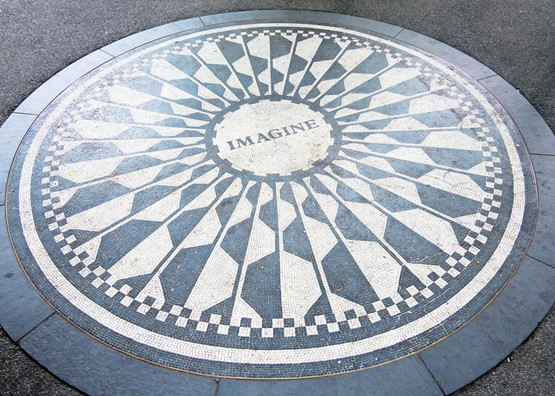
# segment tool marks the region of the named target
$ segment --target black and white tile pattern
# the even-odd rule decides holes
[[[350,30],[315,25],[269,24],[241,24],[174,37],[121,57],[84,78],[48,108],[27,137],[15,161],[11,179],[19,180],[19,192],[8,200],[9,227],[22,264],[41,294],[74,324],[113,347],[162,365],[199,373],[252,378],[303,377],[349,371],[397,359],[425,347],[455,331],[488,303],[513,273],[523,252],[512,250],[516,238],[528,238],[535,219],[526,216],[525,196],[534,186],[523,176],[531,165],[517,153],[521,142],[504,111],[466,77],[434,58],[385,39]]]

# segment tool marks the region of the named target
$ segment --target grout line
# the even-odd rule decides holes
[[[542,156],[551,157],[555,157],[555,154],[536,153],[529,152],[529,155],[534,156]]]
[[[480,65],[485,67],[493,72],[493,74],[491,75],[486,76],[479,79],[476,79],[476,81],[480,82],[483,80],[495,77],[500,77],[497,73],[489,68],[490,67],[478,61],[474,58],[471,57],[474,61],[475,59]],[[467,54],[459,50],[462,53],[470,57],[470,55]]]
[[[116,57],[103,49],[104,48],[106,48],[104,47],[102,48],[101,48],[97,51],[100,51],[108,55],[113,58],[114,58]]]
[[[11,114],[15,114],[26,115],[38,116],[39,113],[35,113],[21,112],[15,111]],[[29,96],[30,98],[30,95]]]
[[[496,73],[494,71],[494,74],[489,76],[483,77],[479,79],[478,79],[475,81],[482,82],[484,80],[485,80],[495,77],[501,77]]]
[[[436,383],[443,394],[443,395],[447,395],[446,394],[444,390],[441,385],[435,377],[432,371],[428,366],[423,358],[419,352],[417,355],[420,360],[435,382]]]
[[[555,264],[550,264],[544,261],[534,257],[531,255],[529,254],[525,255],[547,266],[553,269],[555,269]]]
[[[21,342],[36,329],[49,319],[55,315],[56,315],[56,312],[54,311],[53,310],[51,314],[50,314],[36,325],[30,330],[25,334],[18,339],[19,340],[13,340],[16,342],[21,346]]]
[[[392,37],[395,38],[399,35],[406,30],[407,30],[406,28],[402,28],[397,34]]]
[[[112,55],[114,54],[107,52],[109,51],[107,51],[103,49],[107,47],[108,46],[103,47],[101,47],[103,48],[98,50],[101,51],[112,57],[114,59],[119,56],[125,53],[124,51],[122,54],[118,55]],[[119,41],[120,40],[113,42],[115,43]],[[121,40],[123,40],[122,38]],[[112,42],[111,44],[113,44]],[[130,51],[129,49],[128,51]]]

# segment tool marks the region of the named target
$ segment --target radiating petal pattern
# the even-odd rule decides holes
[[[240,350],[248,339],[254,349],[269,350],[321,347],[368,339],[424,316],[470,284],[481,260],[487,261],[500,237],[493,232],[511,212],[513,176],[500,124],[484,107],[485,100],[467,82],[428,58],[379,39],[331,28],[265,25],[185,36],[135,56],[90,79],[85,89],[74,94],[54,124],[47,124],[46,151],[41,164],[40,203],[50,236],[68,264],[56,263],[89,296],[124,319],[164,335],[196,343]],[[345,354],[332,352],[325,359],[337,359]],[[418,324],[421,333],[428,324]]]

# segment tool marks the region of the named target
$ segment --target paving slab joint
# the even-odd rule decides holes
[[[112,58],[113,59],[117,57],[108,52],[103,49],[106,47],[103,47],[99,49],[98,50],[106,54]]]
[[[527,254],[527,256],[551,268],[554,268],[555,270],[555,263],[551,264],[544,261],[529,254]]]
[[[37,113],[25,112],[17,111],[17,108],[16,110],[12,112],[12,114],[29,115],[36,116],[39,114]]]
[[[13,341],[20,345],[24,340],[27,337],[32,333],[44,323],[54,316],[57,315],[56,311],[52,311],[49,315],[39,322],[26,333],[16,339],[13,339]]]
[[[417,355],[419,359],[422,363],[434,381],[440,389],[443,394],[443,395],[447,395],[446,391],[445,391],[436,377],[432,371],[428,366],[426,362],[420,354],[417,354]]]
[[[550,157],[555,157],[555,154],[541,153],[530,153],[531,156],[535,156]]]
[[[394,35],[393,38],[397,38],[397,36],[398,36],[406,30],[404,27],[402,30],[400,30],[396,35],[395,33],[395,37]]]

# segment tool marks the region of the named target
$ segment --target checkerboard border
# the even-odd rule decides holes
[[[122,304],[142,314],[151,316],[160,321],[173,321],[177,327],[190,327],[202,332],[213,332],[223,335],[234,331],[241,337],[249,337],[257,335],[263,338],[280,336],[287,337],[336,333],[346,326],[352,330],[368,324],[372,324],[410,309],[441,291],[449,282],[457,276],[470,264],[486,241],[498,216],[502,191],[502,170],[498,165],[500,161],[499,155],[484,119],[478,117],[479,111],[469,107],[473,104],[466,100],[465,93],[457,93],[458,87],[451,87],[451,96],[457,97],[463,109],[467,107],[471,114],[469,118],[479,128],[478,137],[482,138],[483,150],[487,175],[486,188],[486,198],[481,206],[479,218],[464,242],[434,273],[435,275],[423,289],[409,288],[393,298],[386,298],[374,302],[371,307],[326,315],[318,315],[308,320],[304,318],[273,318],[270,323],[244,318],[238,319],[239,323],[222,323],[222,318],[206,312],[193,312],[183,307],[172,305],[147,297],[141,300],[130,297],[131,287],[125,284],[117,288],[107,282],[109,275],[107,271],[91,259],[87,253],[78,249],[76,238],[69,229],[59,199],[52,194],[58,183],[57,179],[60,162],[57,158],[63,150],[62,138],[71,137],[71,131],[65,126],[57,125],[59,136],[53,137],[53,143],[48,149],[49,154],[45,159],[43,171],[47,175],[41,179],[42,186],[43,204],[46,219],[52,219],[49,228],[71,266],[77,269],[82,277],[91,279],[91,284],[108,296],[116,299]],[[361,44],[357,38],[340,37],[303,30],[280,32],[278,28],[274,34],[298,34],[342,41],[351,40],[357,45],[372,46],[376,52],[390,52],[390,50],[366,41]],[[396,52],[393,56],[402,60],[409,66],[421,64]],[[86,106],[81,106],[70,115],[69,124],[76,121],[80,113],[86,110]],[[140,69],[140,66],[125,70],[114,78],[123,78]],[[243,37],[256,34],[271,35],[271,31],[240,32]],[[206,42],[219,42],[227,37],[207,38]],[[185,43],[183,47],[189,46],[196,47],[193,43]],[[182,46],[174,46],[173,50],[178,51]],[[165,56],[154,54],[152,59]],[[430,72],[425,67],[423,72]],[[143,66],[148,63],[143,60]]]

